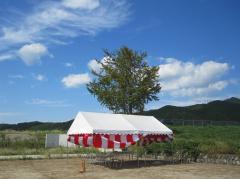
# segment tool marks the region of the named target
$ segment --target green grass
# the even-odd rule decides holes
[[[145,147],[144,150],[149,153],[161,153],[166,155],[170,155],[174,152],[183,155],[188,155],[195,158],[201,153],[212,155],[219,154],[235,154],[240,155],[240,126],[217,126],[203,127],[181,126],[169,126],[174,132],[173,146],[168,143],[156,143]],[[94,153],[98,151],[91,148],[70,148],[68,152],[66,148],[61,148],[45,149],[45,137],[46,133],[66,133],[63,131],[55,130],[53,131],[24,131],[20,132],[12,131],[0,131],[0,155],[19,155],[42,154],[46,155],[50,154],[73,153]],[[14,135],[18,137],[13,140],[8,137]],[[133,147],[129,150],[135,150],[135,147]],[[19,136],[24,136],[26,137],[19,138]]]
[[[175,143],[179,143],[183,142],[188,143],[194,143],[198,144],[199,149],[201,153],[216,154],[216,153],[221,154],[240,154],[240,126],[217,126],[203,127],[181,126],[170,126],[171,129],[173,129],[175,136]]]
[[[146,153],[160,153],[165,155],[169,155],[175,154],[183,158],[191,158],[196,160],[200,154],[207,154],[213,156],[217,154],[231,154],[240,155],[240,126],[217,126],[203,127],[181,126],[169,126],[174,132],[174,136],[173,145],[170,143],[154,143],[150,145],[145,147]]]

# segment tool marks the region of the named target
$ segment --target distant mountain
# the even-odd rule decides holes
[[[229,121],[240,121],[240,99],[233,97],[222,101],[220,100],[213,101],[206,104],[199,104],[183,107],[170,106],[170,105],[165,106],[159,109],[146,111],[141,114],[146,115],[152,115],[159,119],[159,120],[168,119],[175,119],[196,120],[208,120]]]
[[[228,121],[240,121],[240,99],[233,97],[222,101],[218,100],[210,102],[206,104],[198,104],[184,107],[180,107],[168,105],[163,107],[159,109],[146,111],[140,114],[143,115],[150,115],[155,116],[158,120],[170,119],[174,119],[197,120],[205,120]],[[52,123],[48,122],[38,122],[38,121],[22,123],[14,124],[0,124],[0,131],[8,129],[9,130],[60,130],[67,131],[74,120],[69,121]]]
[[[73,121],[74,120],[69,120],[71,121],[61,122],[55,122],[57,123],[49,122],[40,122],[36,121],[32,122],[28,122],[15,124],[0,124],[0,131],[3,130],[20,130],[18,131],[25,130],[60,130],[67,131],[69,128]]]
[[[240,104],[240,99],[239,99],[235,97],[231,97],[231,98],[225,100],[225,101],[230,102],[236,103]]]

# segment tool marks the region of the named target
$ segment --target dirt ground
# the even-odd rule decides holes
[[[39,179],[68,178],[124,178],[146,178],[169,179],[222,179],[220,178],[229,179],[240,179],[240,167],[238,166],[223,165],[211,164],[186,164],[164,165],[137,168],[113,169],[108,168],[100,165],[92,164],[87,163],[86,168],[87,171],[83,174],[79,172],[80,159],[52,159],[50,160],[26,160],[4,161],[0,161],[0,179],[17,179],[15,178],[24,179]]]

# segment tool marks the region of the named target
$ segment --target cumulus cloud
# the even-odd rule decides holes
[[[35,43],[33,44],[28,44],[23,46],[19,49],[18,54],[23,61],[26,65],[32,65],[40,62],[40,59],[44,56],[48,54],[48,52],[47,47],[40,43]]]
[[[80,86],[80,85],[87,84],[89,81],[90,83],[90,78],[88,73],[83,73],[85,74],[70,74],[62,79],[62,83],[63,83],[65,87],[70,88],[76,88]]]
[[[174,96],[196,96],[207,95],[211,93],[216,91],[220,91],[227,87],[228,83],[227,81],[218,81],[214,83],[211,83],[205,87],[193,87],[185,88],[181,88],[177,90],[172,90],[171,93]]]
[[[171,58],[164,58],[164,64],[159,65],[160,69],[159,68],[159,73],[160,79],[162,83],[163,90],[173,95],[190,96],[206,94],[216,91],[220,91],[228,85],[228,81],[219,79],[230,69],[228,63],[221,63],[213,61],[206,61],[200,64],[195,64],[192,62],[184,62],[177,59]]]
[[[123,0],[116,1],[114,0],[64,0],[60,1],[41,1],[39,4],[35,3],[35,6],[27,12],[17,12],[17,14],[13,14],[0,17],[8,22],[10,17],[11,24],[5,24],[0,27],[0,61],[8,60],[17,56],[10,56],[10,51],[12,50],[16,52],[22,46],[26,44],[37,43],[43,43],[47,45],[52,44],[53,45],[65,44],[72,38],[83,35],[95,35],[103,30],[115,28],[123,24],[128,21],[130,13],[130,6],[127,1]],[[21,57],[26,64],[33,64],[35,61],[30,57],[22,55]],[[8,13],[14,13],[12,11]]]

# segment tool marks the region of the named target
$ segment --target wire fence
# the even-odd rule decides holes
[[[177,119],[164,119],[159,121],[163,122],[165,124],[170,125],[174,125],[191,126],[223,126],[236,125],[240,125],[240,121],[222,121],[218,120],[220,121],[206,120],[193,120]]]

